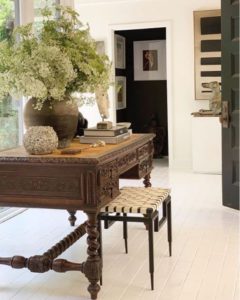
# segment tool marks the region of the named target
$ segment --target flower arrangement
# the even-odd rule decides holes
[[[98,54],[96,50],[96,44],[89,34],[89,28],[81,23],[78,18],[80,16],[72,8],[56,5],[55,10],[58,17],[54,18],[53,12],[48,8],[42,9],[41,13],[44,18],[43,23],[41,28],[34,32],[33,23],[17,27],[8,41],[6,40],[0,43],[0,100],[9,95],[31,97],[37,99],[35,108],[40,110],[45,101],[61,101],[67,98],[70,102],[74,100],[74,93],[93,93],[100,88],[106,91],[109,86],[109,77],[111,65],[107,56]]]

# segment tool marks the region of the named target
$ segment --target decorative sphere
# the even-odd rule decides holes
[[[49,126],[31,126],[24,135],[23,140],[23,144],[26,150],[29,154],[49,154],[51,153],[57,148],[58,144],[58,138],[53,128]]]

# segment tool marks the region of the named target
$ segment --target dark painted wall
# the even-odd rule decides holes
[[[167,87],[166,80],[156,81],[134,81],[133,58],[133,41],[157,40],[166,39],[166,32],[165,28],[153,28],[155,29],[132,30],[116,31],[116,33],[125,37],[126,39],[126,70],[116,69],[115,76],[126,76],[127,82],[127,109],[117,110],[117,122],[128,121],[132,123],[132,128],[134,133],[143,132],[151,120],[152,116],[156,115],[159,125],[164,127],[166,131],[166,137],[164,141],[164,147],[162,153],[164,155],[168,155],[167,126]]]

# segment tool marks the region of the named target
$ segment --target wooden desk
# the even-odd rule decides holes
[[[51,155],[28,155],[22,147],[11,150],[0,152],[0,206],[65,209],[71,213],[71,218],[73,222],[75,210],[82,210],[87,214],[88,220],[57,244],[41,255],[37,255],[27,258],[20,256],[5,258],[0,258],[0,264],[8,265],[14,268],[27,268],[31,271],[42,273],[51,269],[57,272],[80,271],[85,274],[90,283],[88,290],[91,295],[91,299],[96,299],[100,288],[98,284],[102,271],[101,259],[98,252],[99,244],[99,233],[97,227],[97,217],[100,207],[106,204],[119,194],[119,178],[139,179],[144,177],[144,183],[146,187],[151,185],[150,180],[150,173],[152,169],[153,145],[153,134],[135,134],[128,140],[120,144],[83,150],[79,155],[62,155],[58,149]],[[82,263],[75,263],[56,258],[80,238],[86,231],[88,235],[87,241],[88,245],[87,252],[88,256],[86,261]],[[83,145],[77,140],[72,143],[71,148],[85,148],[87,144]]]

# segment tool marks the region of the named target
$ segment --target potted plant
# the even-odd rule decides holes
[[[89,28],[81,23],[78,18],[80,16],[72,8],[55,5],[55,12],[58,18],[54,18],[54,12],[48,8],[42,9],[41,13],[44,18],[41,28],[34,31],[34,24],[32,23],[22,26],[17,27],[14,31],[10,39],[0,43],[0,100],[9,94],[16,97],[23,96],[29,98],[24,113],[25,122],[26,126],[39,125],[45,125],[52,126],[56,132],[60,141],[58,147],[66,147],[73,137],[76,130],[77,124],[78,109],[75,97],[76,93],[93,93],[99,90],[104,91],[108,89],[109,85],[110,63],[106,55],[99,55],[96,50],[96,44],[89,34]],[[78,101],[87,103],[89,99],[81,98]],[[58,128],[59,123],[63,123],[64,128]],[[60,114],[60,119],[55,116]],[[70,132],[69,134],[64,131]]]

